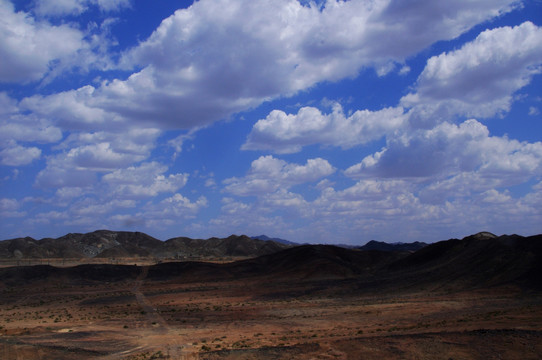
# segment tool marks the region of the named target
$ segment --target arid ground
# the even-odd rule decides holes
[[[24,275],[17,283],[4,282],[0,290],[0,359],[21,359],[327,359],[542,359],[542,294],[512,285],[466,289],[459,289],[442,284],[408,287],[383,287],[354,278],[266,276],[249,276],[239,279],[225,277],[215,280],[207,273],[199,282],[194,274],[184,280],[183,276],[163,277],[149,275],[149,266],[130,266],[110,282],[93,276],[67,277],[62,275],[39,278]]]

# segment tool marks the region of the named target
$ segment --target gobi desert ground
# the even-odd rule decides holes
[[[44,265],[3,267],[0,271],[0,359],[342,359],[542,359],[541,237],[508,237],[488,238],[474,236],[461,240],[450,240],[430,245],[413,253],[353,250],[330,246],[298,246],[255,258],[232,262],[165,262],[154,265],[120,265],[98,264],[63,267]]]

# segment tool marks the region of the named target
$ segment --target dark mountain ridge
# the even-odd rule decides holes
[[[219,257],[253,257],[267,254],[284,249],[287,245],[274,242],[252,239],[244,235],[239,236],[233,235],[227,238],[193,239],[182,237],[162,241],[140,232],[99,230],[85,234],[77,233],[71,233],[55,239],[49,238],[38,240],[29,237],[0,241],[0,259],[33,259],[56,258],[96,258],[139,257],[170,258],[183,259],[190,258]]]
[[[428,245],[427,243],[418,241],[411,243],[389,243],[373,240],[371,240],[366,244],[362,246],[354,247],[355,249],[364,250],[370,250],[391,251],[416,251]]]
[[[292,247],[254,258],[224,264],[190,261],[162,263],[149,267],[147,279],[187,282],[216,281],[227,279],[257,278],[266,281],[298,282],[303,281],[327,281],[326,286],[335,286],[342,280],[348,280],[350,285],[361,291],[372,289],[448,289],[454,290],[480,288],[512,284],[537,291],[542,290],[542,235],[524,237],[517,235],[490,236],[486,234],[477,234],[461,239],[452,239],[431,244],[413,253],[408,252],[347,249],[330,245],[307,245]],[[21,281],[25,282],[48,278],[78,281],[118,281],[136,278],[140,271],[137,266],[119,265],[82,265],[70,268],[56,268],[51,266],[17,267],[0,269],[0,282],[12,284]],[[175,241],[190,241],[184,238]],[[227,249],[228,241],[223,243]]]
[[[542,245],[542,235],[527,236],[513,235],[496,236],[490,233],[485,232],[469,236],[461,240],[453,239],[442,241],[429,245],[394,263],[390,267],[390,271],[402,271],[405,277],[409,277],[420,283],[433,281],[437,279],[442,283],[459,283],[474,286],[478,284],[495,285],[517,281],[530,284],[542,289]]]
[[[279,238],[272,238],[262,234],[263,235],[256,236],[252,236],[251,239],[254,239],[266,241],[271,241],[288,245],[300,245],[299,243],[293,242],[285,239]]]

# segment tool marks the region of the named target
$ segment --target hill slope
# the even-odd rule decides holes
[[[186,261],[157,264],[148,268],[148,279],[184,282],[216,281],[227,279],[261,278],[261,281],[301,282],[308,281],[326,281],[327,286],[340,286],[338,280],[348,280],[350,285],[361,291],[380,289],[394,291],[401,289],[449,289],[454,290],[480,288],[512,284],[542,291],[542,235],[524,237],[516,235],[493,237],[478,234],[461,240],[453,239],[432,244],[414,252],[364,251],[327,245],[307,245],[290,248],[255,258],[224,264]],[[19,281],[32,281],[48,277],[57,277],[98,280],[120,280],[137,276],[139,270],[135,266],[105,265],[86,265],[61,269],[48,266],[0,269],[0,281],[8,282]],[[246,248],[237,249],[234,236],[226,239],[210,239],[211,243],[220,245],[220,251],[245,253]],[[183,243],[189,240],[175,239]]]
[[[498,237],[489,233],[479,233],[460,240],[454,239],[439,242],[429,245],[406,257],[392,264],[389,270],[393,272],[402,272],[402,277],[412,283],[417,283],[421,284],[438,282],[442,284],[473,287],[498,285],[513,282],[518,282],[542,289],[542,280],[540,276],[542,272],[542,235],[525,237],[517,235],[504,235]]]
[[[362,246],[356,247],[354,248],[361,250],[370,250],[391,251],[416,251],[428,245],[427,243],[417,241],[412,243],[389,243],[372,240],[366,244]]]
[[[99,230],[90,233],[82,234],[78,233],[66,235],[55,239],[49,238],[38,240],[29,237],[0,241],[0,259],[32,259],[55,258],[90,258],[99,257],[104,258],[127,257],[154,257],[158,258],[225,257],[239,256],[244,257],[253,257],[272,253],[283,249],[288,246],[271,241],[255,240],[243,235],[239,236],[235,235],[223,239],[213,238],[207,240],[183,238],[175,238],[165,241],[161,241],[141,232],[127,232],[119,231]]]

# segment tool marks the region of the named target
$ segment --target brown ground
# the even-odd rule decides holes
[[[104,359],[379,359],[542,359],[542,294],[523,291],[514,286],[464,291],[436,290],[432,288],[396,291],[390,290],[381,291],[359,289],[354,281],[302,281],[255,278],[214,282],[185,282],[178,278],[165,281],[152,281],[147,278],[148,267],[144,266],[137,278],[112,283],[87,281],[75,285],[60,279],[49,279],[11,287],[0,285],[0,359]]]

